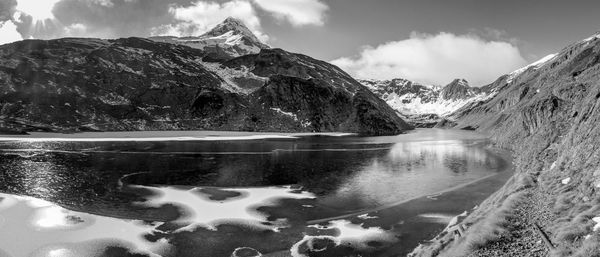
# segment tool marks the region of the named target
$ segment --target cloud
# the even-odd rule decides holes
[[[0,24],[3,22],[11,19],[15,11],[17,5],[17,1],[15,0],[0,0]]]
[[[0,22],[0,45],[17,41],[22,40],[21,34],[17,32],[17,28],[15,24],[11,21],[8,21],[4,22]]]
[[[43,21],[47,19],[51,19],[54,18],[53,12],[53,8],[59,0],[46,0],[42,1],[36,0],[17,0],[17,5],[16,9],[21,12],[22,12],[32,17],[36,21]]]
[[[4,25],[6,21],[13,21],[2,29],[6,30],[16,28],[22,38],[47,39],[65,37],[86,37],[109,38],[128,37],[132,36],[145,37],[155,35],[166,35],[181,36],[200,35],[230,16],[242,20],[262,41],[267,41],[268,37],[264,32],[261,25],[264,18],[272,15],[277,19],[285,20],[294,26],[315,25],[323,25],[328,6],[319,0],[0,0],[0,25]]]
[[[273,14],[276,18],[288,20],[293,26],[316,25],[324,25],[325,13],[329,8],[327,5],[318,0],[254,0],[255,3],[262,9]]]
[[[473,86],[481,86],[494,81],[498,77],[519,68],[526,64],[526,60],[522,57],[518,48],[511,43],[500,41],[488,41],[474,35],[458,35],[444,32],[434,35],[413,32],[409,39],[398,41],[390,42],[374,47],[365,47],[358,56],[340,58],[331,62],[356,77],[382,79],[403,78],[429,84],[444,85],[456,78],[466,78]]]
[[[255,35],[265,42],[268,38],[261,30],[260,20],[250,2],[237,0],[227,2],[222,3],[199,1],[189,6],[170,6],[169,11],[177,22],[173,24],[162,25],[152,28],[151,35],[170,35],[183,36],[198,35],[203,33],[220,23],[228,17],[233,17],[242,20]]]
[[[260,19],[255,6],[258,6],[261,10],[271,14],[278,19],[289,21],[293,26],[316,25],[323,25],[324,21],[325,11],[328,10],[328,6],[318,0],[233,0],[221,3],[210,1],[197,1],[188,6],[177,5],[173,5],[169,8],[169,12],[175,17],[176,22],[169,24],[165,24],[152,28],[151,35],[168,35],[183,36],[198,35],[207,31],[230,16],[242,20],[257,37],[265,42],[269,38],[263,33]]]

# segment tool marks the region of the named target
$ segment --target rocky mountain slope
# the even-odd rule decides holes
[[[456,127],[470,127],[489,134],[499,146],[511,149],[515,152],[516,173],[504,188],[488,199],[462,223],[467,229],[464,237],[455,237],[448,233],[440,235],[430,243],[412,252],[414,256],[600,256],[600,146],[600,71],[600,33],[572,45],[529,66],[502,77],[494,83],[498,91],[494,97],[461,109],[449,116]],[[550,244],[544,244],[540,231],[548,235]]]
[[[477,102],[486,100],[494,95],[496,91],[493,91],[491,86],[481,88],[475,87],[471,87],[465,79],[457,79],[445,86],[425,85],[404,79],[394,79],[392,80],[360,80],[360,82],[385,101],[410,123],[419,127],[432,127],[444,118],[461,108]]]
[[[216,27],[205,33],[199,36],[183,37],[164,36],[156,37],[152,37],[149,39],[160,42],[184,45],[194,48],[202,50],[208,53],[206,59],[217,60],[226,60],[245,55],[259,53],[261,49],[271,48],[259,40],[245,25],[241,20],[235,18],[229,17]]]
[[[257,47],[251,50],[256,53],[233,58],[214,58],[213,52],[184,45],[159,42],[141,38],[128,38],[112,40],[73,38],[52,40],[27,40],[0,46],[0,126],[3,131],[20,131],[153,130],[194,129],[305,132],[341,131],[373,135],[396,134],[411,128],[384,102],[355,80],[335,66],[306,56],[287,52],[283,50]],[[234,22],[237,30],[250,32],[234,20],[229,19],[212,31],[232,31],[230,27]]]

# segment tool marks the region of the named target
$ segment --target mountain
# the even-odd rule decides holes
[[[456,79],[441,89],[440,93],[441,99],[446,100],[454,101],[468,99],[473,97],[481,93],[481,89],[479,88],[470,87],[468,82],[464,79]]]
[[[209,31],[199,36],[181,37],[166,36],[154,37],[149,38],[155,41],[160,42],[184,45],[194,48],[202,50],[209,53],[204,60],[225,60],[249,54],[256,54],[262,49],[271,48],[259,40],[246,26],[241,20],[235,18],[229,17]]]
[[[543,58],[539,61],[501,77],[489,86],[497,92],[493,97],[464,107],[449,116],[447,126],[459,128],[472,128],[490,135],[495,143],[514,152],[516,172],[503,188],[481,204],[477,210],[462,222],[467,231],[464,237],[455,240],[452,235],[441,235],[413,252],[412,256],[494,256],[500,253],[512,256],[536,252],[535,256],[600,256],[600,146],[600,57],[600,32],[588,38],[570,45],[559,52]],[[536,230],[537,225],[548,237],[553,246],[537,243],[541,238]]]
[[[311,132],[339,131],[375,135],[397,134],[411,128],[384,102],[336,66],[306,56],[277,49],[264,48],[256,53],[216,62],[205,61],[213,53],[204,49],[140,38],[128,38],[109,40],[82,38],[66,38],[53,40],[26,40],[0,46],[0,126],[3,131],[84,131],[91,130],[112,131],[135,130],[192,130],[196,129],[260,131]],[[236,21],[229,19],[212,31],[229,31]]]
[[[494,95],[491,87],[478,88],[469,86],[468,82],[463,79],[457,79],[445,86],[440,86],[426,85],[400,78],[389,80],[358,80],[374,93],[385,101],[403,117],[407,121],[417,127],[432,127],[447,116],[453,113],[458,109],[476,102],[482,101]]]

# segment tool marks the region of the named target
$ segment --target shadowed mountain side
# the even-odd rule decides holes
[[[388,106],[351,77],[333,65],[303,55],[290,53],[279,49],[263,49],[257,54],[243,56],[221,64],[201,61],[208,52],[182,45],[162,43],[140,38],[130,38],[111,40],[71,38],[52,40],[28,40],[0,46],[0,127],[7,131],[86,131],[95,130],[112,131],[135,130],[194,130],[198,129],[221,130],[308,132],[340,131],[372,135],[388,135],[400,133],[411,128]]]

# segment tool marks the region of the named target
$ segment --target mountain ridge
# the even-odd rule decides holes
[[[390,80],[358,80],[364,85],[385,101],[407,121],[417,127],[432,127],[445,118],[459,109],[472,103],[485,100],[493,95],[492,87],[479,88],[470,86],[468,82],[464,79],[456,79],[444,86],[427,85],[404,79],[398,78]]]
[[[211,48],[199,49],[180,44],[166,43],[144,38],[100,39],[66,38],[53,40],[26,40],[0,46],[0,94],[0,125],[3,131],[70,131],[181,130],[205,129],[214,130],[305,132],[350,132],[368,135],[392,135],[411,129],[389,106],[336,66],[307,56],[269,48],[261,49],[256,53],[236,57],[216,58]],[[226,28],[237,21],[230,20],[216,29]]]
[[[515,158],[516,172],[503,188],[485,201],[460,224],[467,230],[462,238],[454,238],[448,234],[441,234],[426,245],[419,246],[410,256],[493,256],[499,252],[510,256],[535,252],[537,256],[600,256],[600,238],[595,220],[600,216],[600,147],[600,131],[597,126],[600,122],[600,35],[595,35],[567,46],[557,53],[500,78],[493,83],[497,92],[494,97],[460,109],[448,117],[451,121],[446,126],[456,128],[472,128],[490,135],[492,140],[500,147],[512,150]],[[547,234],[554,247],[550,248],[536,242],[541,239],[532,229],[536,225]]]

